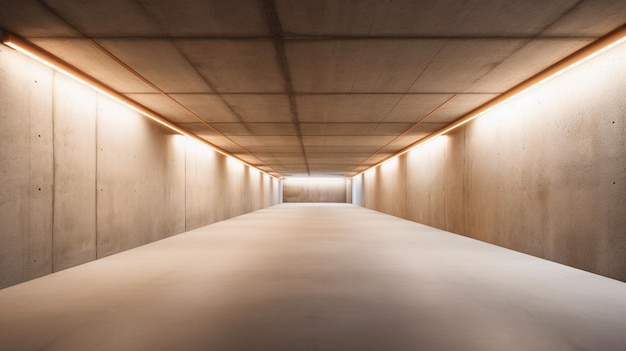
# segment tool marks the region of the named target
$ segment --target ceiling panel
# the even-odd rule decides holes
[[[31,38],[35,37],[39,38],[52,37],[80,37],[81,35],[74,29],[53,13],[48,10],[40,1],[34,0],[21,0],[19,1],[3,1],[0,13],[0,24],[3,29],[22,36]]]
[[[283,28],[288,33],[312,35],[340,35],[363,36],[408,35],[439,36],[534,36],[564,15],[580,2],[576,0],[528,0],[524,1],[510,0],[449,0],[427,1],[402,0],[391,3],[385,0],[347,1],[319,0],[315,1],[301,0],[277,0],[277,10],[283,22]]]
[[[296,102],[301,122],[338,122],[342,123],[351,122],[378,122],[383,121],[401,99],[403,95],[393,94],[341,94],[337,95],[296,95]]]
[[[309,165],[320,164],[346,164],[355,165],[360,163],[367,155],[362,157],[354,156],[338,156],[335,154],[329,154],[317,156],[307,155],[307,160]]]
[[[331,153],[325,152],[315,152],[307,151],[307,159],[318,159],[327,157],[340,158],[350,158],[352,157],[358,159],[362,159],[370,155],[373,152],[340,152],[336,151]]]
[[[144,82],[131,74],[124,68],[100,50],[86,39],[64,39],[31,39],[33,43],[63,60],[120,93],[155,93],[154,89]]]
[[[162,94],[124,94],[129,98],[135,101],[162,116],[174,123],[198,122],[198,120],[191,114],[172,101]]]
[[[292,147],[301,145],[298,138],[294,136],[232,136],[230,138],[239,144],[245,147],[262,146],[267,146]]]
[[[453,96],[452,94],[406,94],[401,99],[393,108],[384,119],[384,122],[410,122],[414,123],[421,120],[440,106]]]
[[[296,174],[307,175],[308,171],[307,167],[300,163],[297,164],[286,165],[282,165],[286,171],[287,172],[295,175]]]
[[[253,153],[272,153],[276,152],[279,153],[283,152],[288,153],[301,153],[302,149],[300,145],[296,146],[274,146],[263,145],[259,146],[249,146],[245,148]]]
[[[227,135],[238,136],[249,136],[253,135],[264,136],[296,136],[297,134],[295,126],[290,123],[216,123],[212,123],[213,126]]]
[[[226,103],[230,105],[233,110],[241,117],[242,121],[251,123],[268,122],[292,122],[292,114],[289,99],[287,95],[243,94],[235,94],[233,95],[223,94],[222,97]]]
[[[264,164],[264,162],[260,160],[254,155],[253,155],[246,153],[235,153],[234,156],[252,165],[260,165]],[[268,170],[272,168],[268,166]]]
[[[170,96],[209,123],[228,122],[240,122],[239,118],[232,111],[229,107],[218,95],[208,94],[170,94]]]
[[[381,146],[394,138],[391,136],[303,136],[303,142],[305,147],[318,146],[316,147],[325,146],[350,146],[348,147],[357,146]]]
[[[194,123],[177,123],[178,125],[191,132],[199,136],[217,136],[221,135],[219,132],[203,123],[199,122],[198,123],[192,122]]]
[[[425,122],[418,125],[411,129],[409,133],[406,134],[411,135],[412,135],[428,133],[432,133],[440,130],[444,128],[449,123],[439,123]]]
[[[579,3],[570,11],[563,16],[541,34],[547,36],[581,37],[600,37],[620,26],[625,23],[626,13],[626,1],[620,0],[587,0]]]
[[[379,135],[394,135],[402,132],[409,128],[412,124],[408,123],[304,123],[300,125],[302,135],[307,136],[334,135],[358,136]]]
[[[393,155],[393,153],[388,153],[390,152],[386,153],[383,153],[377,154],[373,156],[367,160],[367,165],[370,166],[375,164]],[[365,162],[364,165],[366,164]]]
[[[46,0],[45,3],[55,12],[85,35],[92,37],[119,37],[160,35],[164,32],[159,28],[159,24],[152,20],[143,8],[139,2],[123,0],[90,1],[78,0]]]
[[[459,94],[441,108],[431,115],[427,120],[429,123],[450,123],[457,119],[462,117],[476,108],[498,96],[498,94]]]
[[[463,92],[467,90],[477,81],[522,47],[526,41],[521,39],[475,39],[471,40],[449,40],[424,72],[415,82],[411,88],[411,92],[421,92],[448,93]]]
[[[279,157],[275,157],[274,160],[275,163],[283,165],[290,164],[304,164],[305,160],[302,154],[291,154],[289,155],[283,155]]]
[[[265,15],[257,0],[200,1],[196,0],[139,0],[142,6],[154,22],[159,25],[160,33],[169,36],[190,36],[194,37],[203,36],[263,36],[271,34],[265,20]]]
[[[592,39],[537,39],[529,42],[500,64],[484,76],[475,82],[466,92],[502,93],[523,81],[576,51],[593,41]]]
[[[172,41],[166,40],[111,39],[98,41],[102,46],[153,84],[157,86],[163,91],[169,93],[207,93],[212,91],[208,85],[179,51]]]
[[[335,145],[331,146],[327,145],[323,146],[305,145],[305,150],[307,154],[312,153],[372,153],[381,147],[377,145],[365,146],[350,145],[346,146],[339,146]]]
[[[356,165],[352,165],[330,164],[315,164],[309,166],[309,170],[313,173],[317,172],[321,174],[343,174],[350,171],[356,167]]]
[[[416,133],[416,134],[404,136],[400,136],[389,145],[389,150],[403,149],[407,147],[425,137],[430,133]],[[388,151],[387,149],[384,151]]]
[[[200,134],[201,137],[210,143],[227,152],[232,154],[239,153],[243,152],[242,148],[234,143],[233,141],[223,136],[216,135],[212,134],[208,135]]]
[[[316,41],[286,41],[286,51],[295,91],[299,93],[324,92],[378,92],[401,93],[406,92],[420,75],[444,44],[444,40],[416,40],[391,39],[387,40]]]
[[[277,167],[283,164],[283,163],[287,164],[297,162],[304,164],[304,157],[301,152],[295,153],[258,153],[258,152],[254,154],[260,159],[269,164],[275,165]]]
[[[189,60],[210,84],[215,91],[222,93],[268,93],[285,92],[284,78],[278,64],[273,41],[269,40],[178,40],[177,45]]]

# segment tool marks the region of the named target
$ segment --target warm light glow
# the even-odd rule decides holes
[[[125,102],[109,92],[87,81],[64,69],[55,65],[52,63],[40,57],[28,50],[18,45],[11,41],[5,41],[4,44],[29,57],[51,68],[56,71],[61,73],[98,92],[151,119],[160,124],[180,134],[187,134],[175,126],[168,124],[151,114]]]
[[[510,101],[527,92],[543,84],[593,58],[625,42],[626,42],[626,35],[620,39],[600,49],[565,67],[532,84],[513,94],[486,109],[481,111],[457,124],[444,129],[436,133],[436,136],[443,135],[491,111],[505,103]]]
[[[389,171],[397,168],[400,162],[399,157],[402,155],[400,154],[396,155],[395,155],[388,159],[383,163],[381,165],[382,169]]]
[[[392,156],[379,162],[356,174],[353,178],[365,173],[414,149],[430,143],[434,140],[442,139],[448,133],[482,116],[500,106],[537,87],[607,51],[626,42],[626,26],[593,43],[540,73],[473,111],[442,129],[411,145]]]
[[[2,37],[2,43],[48,67],[67,76],[80,83],[104,95],[173,131],[197,142],[208,148],[244,165],[252,167],[263,173],[273,177],[274,176],[214,147],[206,141],[199,137],[179,127],[163,118],[153,114],[138,104],[109,89],[94,82],[90,81],[89,77],[84,77],[69,70],[42,57],[47,55],[39,54],[37,49],[31,47],[26,43],[5,32]]]
[[[315,177],[311,176],[313,177],[287,177],[283,178],[284,180],[289,181],[332,181],[345,180],[345,177],[328,176],[326,177]]]

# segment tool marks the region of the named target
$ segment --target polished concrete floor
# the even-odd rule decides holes
[[[228,220],[0,291],[0,350],[422,350],[624,350],[626,346],[626,284],[582,271],[351,205],[294,204],[277,206]]]

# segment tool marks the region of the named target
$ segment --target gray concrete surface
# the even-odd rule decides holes
[[[96,92],[61,74],[54,73],[54,90],[49,93],[53,98],[54,109],[53,114],[54,126],[47,131],[53,135],[54,143],[52,149],[54,156],[54,205],[50,208],[54,213],[54,222],[51,235],[53,242],[53,269],[57,271],[93,260],[97,257],[97,212],[96,208],[97,196],[96,188],[97,168],[97,137],[96,128],[98,109],[97,96]],[[19,118],[19,115],[14,115],[9,118]],[[36,106],[37,101],[31,103]]]
[[[9,350],[292,350],[495,350],[622,350],[626,340],[626,284],[621,282],[352,205],[342,204],[285,204],[253,212],[0,291],[0,345]]]
[[[52,228],[53,218],[52,205],[53,201],[52,134],[52,106],[53,74],[51,70],[22,57],[17,59],[14,53],[7,53],[7,49],[0,47],[0,288],[16,282],[15,277],[30,279],[50,273],[52,269]],[[10,64],[16,69],[8,70],[3,68]]]
[[[183,137],[173,135],[167,130],[121,105],[105,97],[101,97],[98,102],[97,131],[97,181],[96,185],[97,203],[97,257],[102,257],[135,247],[185,231],[185,194],[186,190],[185,155],[185,141]]]
[[[1,45],[0,50],[0,288],[15,284],[192,229],[277,203],[278,199],[277,180],[241,164],[182,136],[174,136],[167,130],[108,98]],[[201,158],[200,164],[192,163]]]
[[[394,160],[364,174],[364,205],[370,208],[604,275],[626,282],[626,102],[626,43],[615,48],[525,93],[444,137],[432,141],[409,152],[406,159]],[[408,181],[405,187],[402,182],[405,177]]]

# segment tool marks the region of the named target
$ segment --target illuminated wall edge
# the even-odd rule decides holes
[[[71,78],[96,91],[105,95],[114,100],[169,129],[201,144],[209,148],[214,151],[252,168],[275,179],[281,179],[225,151],[185,129],[176,125],[168,120],[160,116],[149,109],[133,100],[122,95],[74,67],[53,55],[21,38],[7,32],[1,31],[3,44]]]
[[[475,109],[466,115],[449,124],[443,128],[412,144],[392,155],[387,157],[375,164],[359,172],[350,178],[351,179],[379,166],[392,159],[400,156],[471,121],[541,84],[617,46],[626,42],[626,25],[623,25],[614,31],[581,49],[549,67],[486,103]]]

